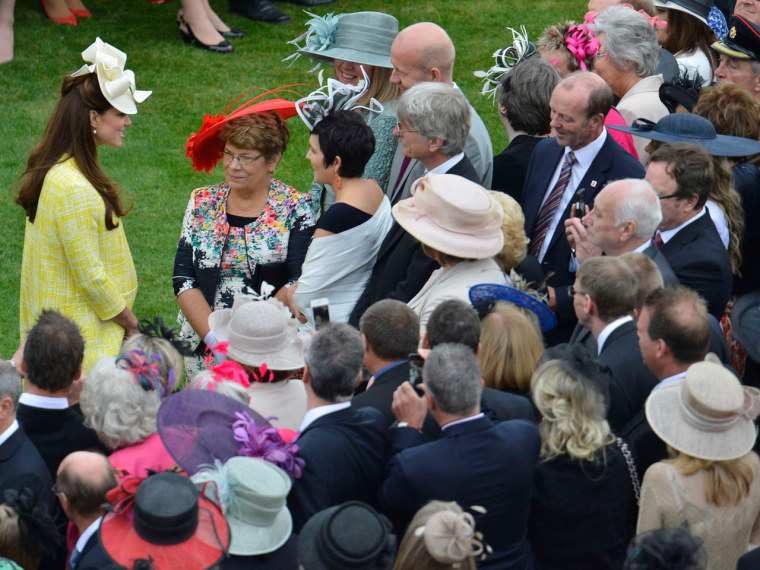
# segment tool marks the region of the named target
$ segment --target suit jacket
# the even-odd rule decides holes
[[[55,479],[58,467],[63,459],[71,452],[83,450],[95,450],[107,455],[109,451],[100,441],[95,431],[84,425],[84,417],[78,404],[66,409],[47,409],[30,406],[20,403],[17,412],[17,419],[24,428],[26,433],[39,452],[46,464],[53,479]]]
[[[352,399],[352,406],[358,408],[370,406],[382,412],[388,427],[392,426],[396,420],[395,416],[391,408],[393,400],[393,394],[398,387],[409,379],[410,364],[407,360],[387,371],[376,378],[371,387]],[[496,422],[518,419],[535,420],[533,407],[529,399],[523,396],[485,387],[481,393],[481,411],[488,417]],[[431,440],[438,439],[441,434],[440,427],[428,412],[422,427],[423,433]]]
[[[664,255],[652,242],[642,253],[646,255],[657,265],[663,280],[664,286],[680,283],[678,279]]]
[[[625,426],[620,433],[630,444],[634,454],[636,471],[641,482],[646,471],[653,464],[665,459],[669,456],[665,442],[656,435],[649,424],[645,414],[645,410],[641,408]]]
[[[116,563],[112,560],[103,547],[100,540],[100,530],[99,530],[91,536],[83,548],[81,556],[73,570],[93,570],[112,567],[116,567]]]
[[[498,155],[494,156],[494,165],[492,185],[492,189],[504,192],[520,203],[523,188],[531,155],[535,147],[543,138],[526,135],[519,135],[510,141],[509,146]]]
[[[305,462],[302,477],[295,480],[288,496],[288,506],[293,517],[294,533],[298,533],[303,525],[313,514],[328,507],[338,505],[350,500],[358,500],[376,506],[377,491],[383,479],[388,451],[388,432],[384,417],[379,411],[371,408],[358,409],[350,407],[320,417],[301,432],[297,440],[298,454]]]
[[[421,244],[395,221],[379,250],[371,275],[363,292],[349,317],[349,323],[358,328],[359,320],[368,307],[383,298],[392,298],[406,303],[416,295],[431,275],[439,266],[436,262],[429,258],[422,252]],[[478,181],[478,175],[468,158],[465,156],[446,173],[462,176],[471,181]]]
[[[564,232],[564,221],[569,218],[572,204],[572,200],[562,214],[558,225],[553,235],[546,238],[551,240],[542,263],[545,274],[549,276],[546,284],[555,288],[560,324],[560,329],[555,337],[565,332],[564,340],[568,340],[576,319],[568,289],[574,280],[574,272],[570,271],[571,250]],[[538,143],[531,157],[521,202],[525,218],[525,231],[528,238],[532,237],[540,209],[546,192],[559,162],[563,157],[565,148],[557,144],[555,138],[547,138]],[[639,162],[619,145],[608,133],[605,141],[577,188],[586,188],[585,199],[588,206],[592,209],[594,199],[598,192],[611,181],[626,178],[644,178],[645,171]],[[553,339],[559,341],[561,337]]]
[[[488,132],[482,120],[472,106],[468,102],[471,118],[471,126],[465,145],[464,151],[479,176],[475,181],[487,189],[491,188],[493,169],[493,150]],[[400,180],[399,175],[404,158],[401,148],[402,146],[399,142],[394,156],[390,171],[387,194],[392,204],[409,197],[412,183],[423,175],[425,168],[418,160],[412,159]]]
[[[681,284],[694,289],[707,300],[709,312],[720,320],[731,292],[733,279],[730,258],[708,213],[706,212],[681,230],[660,248],[661,253],[665,256]]]
[[[0,498],[2,497],[2,493],[14,479],[31,475],[37,476],[42,482],[46,491],[44,495],[45,503],[51,507],[49,512],[54,512],[57,501],[52,492],[53,481],[47,466],[39,452],[24,431],[20,424],[18,430],[11,435],[0,447]]]
[[[613,433],[619,433],[638,411],[642,410],[646,399],[658,380],[644,364],[639,347],[636,325],[635,321],[628,321],[617,328],[609,335],[598,357],[599,362],[609,367],[612,372],[610,387],[610,403],[607,418]]]
[[[495,550],[478,567],[506,569],[533,569],[532,551],[526,539],[533,473],[540,447],[540,437],[535,424],[522,420],[495,423],[484,417],[446,428],[439,440],[426,443],[423,434],[411,428],[398,428],[394,434],[394,449],[400,450],[391,461],[388,474],[380,492],[380,503],[385,512],[389,513],[400,532],[407,525],[417,510],[430,500],[457,501],[465,510],[472,505],[480,505],[488,511],[485,515],[476,515],[476,526],[484,535],[484,540]]]

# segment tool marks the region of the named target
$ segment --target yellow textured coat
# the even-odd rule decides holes
[[[132,307],[137,292],[137,278],[131,254],[122,224],[110,231],[105,228],[105,205],[102,197],[79,170],[75,160],[70,158],[51,168],[43,183],[34,223],[26,222],[20,289],[20,330],[22,339],[34,324],[41,310],[48,308],[59,310],[78,324],[86,343],[83,371],[87,372],[100,357],[118,354],[125,330],[111,319],[127,307]]]

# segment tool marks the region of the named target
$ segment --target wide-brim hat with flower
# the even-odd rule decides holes
[[[136,89],[134,71],[124,69],[128,55],[97,37],[94,43],[82,52],[82,58],[90,65],[85,65],[73,73],[72,78],[96,72],[102,94],[111,105],[119,111],[128,114],[137,114],[136,103],[141,103],[151,95],[152,91],[141,91]]]
[[[100,539],[106,552],[120,567],[133,568],[142,561],[151,563],[149,567],[155,570],[173,570],[179,568],[205,569],[215,566],[227,550],[230,542],[229,528],[221,509],[212,501],[198,492],[188,477],[172,472],[163,472],[144,479],[134,477],[125,479],[120,486],[108,492],[107,499],[111,503],[100,527]]]
[[[313,18],[306,23],[309,30],[289,43],[298,47],[297,53],[284,60],[295,59],[299,55],[303,55],[316,62],[332,66],[335,59],[390,69],[394,66],[390,63],[390,48],[398,32],[398,20],[393,16],[381,12],[368,11],[334,15],[332,13],[322,17],[306,12]],[[299,47],[298,42],[305,40],[305,47]]]
[[[501,229],[503,209],[482,186],[457,175],[429,173],[412,184],[410,198],[398,202],[392,209],[392,214],[401,227],[422,243],[446,254],[467,259],[481,259],[494,256],[502,250],[504,239]]]
[[[304,366],[304,346],[302,338],[298,333],[297,322],[277,299],[260,300],[250,297],[239,296],[234,300],[232,308],[217,310],[211,313],[208,320],[210,328],[219,341],[226,341],[230,343],[227,354],[229,358],[246,365],[259,367],[265,364],[270,370],[285,371],[298,369]]]
[[[292,92],[286,87],[276,89],[267,91],[247,101],[232,111],[230,109],[243,97],[253,89],[245,92],[232,101],[221,114],[214,115],[206,114],[198,132],[192,132],[185,145],[186,157],[190,158],[194,169],[199,172],[204,171],[210,174],[221,159],[224,144],[219,137],[222,127],[231,120],[254,113],[276,112],[284,121],[296,115],[296,102],[285,100],[281,98],[263,99],[264,97],[283,92]]]
[[[558,322],[555,313],[544,303],[535,297],[517,288],[501,284],[485,283],[471,287],[468,294],[471,304],[476,307],[482,303],[490,301],[503,301],[513,303],[526,308],[531,311],[537,316],[542,332],[546,332],[555,328]]]

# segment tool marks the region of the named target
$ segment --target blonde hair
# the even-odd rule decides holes
[[[592,461],[599,450],[615,441],[605,416],[604,398],[601,393],[591,386],[590,381],[577,374],[568,364],[561,360],[549,360],[537,369],[531,381],[533,400],[543,417],[539,429],[542,439],[541,456],[546,460],[566,454],[574,458]]]
[[[369,102],[370,98],[374,98],[381,103],[399,98],[401,94],[399,84],[389,82],[393,68],[375,67],[373,77],[366,95],[361,99],[360,104],[365,105]]]
[[[37,570],[41,559],[29,555],[21,546],[21,542],[18,515],[14,509],[5,504],[0,504],[0,555],[15,562],[26,570]]]
[[[725,214],[729,232],[729,242],[728,251],[733,273],[738,276],[742,276],[740,270],[743,258],[740,247],[744,232],[745,221],[741,198],[736,190],[731,185],[732,172],[726,158],[714,156],[713,160],[714,164],[715,180],[708,197],[718,205]]]
[[[737,505],[749,494],[751,485],[756,475],[754,464],[758,461],[755,452],[750,452],[743,456],[733,460],[715,461],[696,458],[668,446],[668,450],[673,457],[669,462],[673,463],[680,473],[686,477],[701,471],[706,471],[705,494],[706,502],[721,506],[731,504]]]
[[[492,311],[481,321],[480,350],[477,355],[481,368],[481,374],[486,386],[500,390],[515,390],[525,392],[530,390],[530,382],[537,363],[544,349],[540,334],[527,316],[514,304],[506,302],[498,302]]]
[[[229,380],[225,380],[217,382],[214,378],[214,374],[208,370],[204,370],[195,375],[189,385],[189,389],[196,390],[209,390],[234,399],[248,406],[250,401],[250,395],[246,389],[241,385],[235,382]]]
[[[180,387],[184,371],[184,362],[183,358],[174,346],[167,340],[163,338],[151,337],[141,333],[128,337],[123,343],[119,355],[124,355],[130,351],[140,351],[145,353],[149,356],[156,353],[161,359],[158,363],[162,385],[166,388],[169,377],[169,371],[173,369],[174,377],[174,384],[172,387],[171,392],[177,391]]]
[[[518,265],[526,257],[529,240],[525,235],[524,226],[525,221],[523,212],[518,202],[508,195],[497,191],[489,191],[490,195],[502,207],[503,215],[501,230],[504,237],[504,245],[502,250],[493,257],[503,271],[508,272]]]
[[[432,558],[425,545],[423,533],[416,533],[420,527],[424,526],[433,515],[442,511],[447,511],[462,515],[463,511],[456,502],[446,502],[433,500],[418,510],[408,527],[400,545],[394,565],[392,570],[450,570],[454,565],[440,563]],[[472,555],[455,565],[460,570],[476,570],[476,565]]]

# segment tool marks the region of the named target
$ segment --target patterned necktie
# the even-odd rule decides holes
[[[72,553],[70,557],[69,564],[70,570],[75,570],[77,566],[82,554],[79,550],[75,548]]]
[[[561,203],[564,192],[569,182],[573,165],[577,162],[573,152],[571,150],[565,157],[561,171],[557,182],[539,211],[532,238],[529,247],[529,254],[537,256],[542,246],[560,203]]]
[[[657,232],[653,240],[654,243],[657,248],[660,249],[663,247],[664,243],[662,236],[659,232]]]

